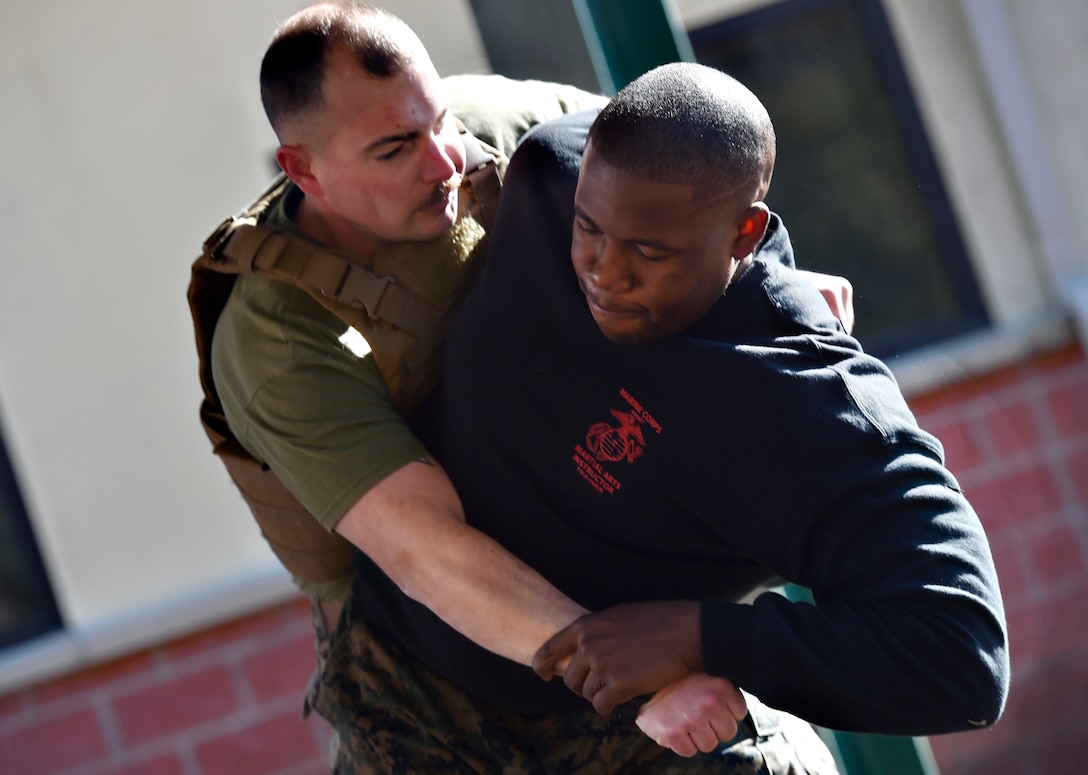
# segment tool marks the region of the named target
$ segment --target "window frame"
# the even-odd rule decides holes
[[[64,625],[42,556],[41,550],[30,519],[0,427],[0,520],[4,521],[3,531],[16,547],[23,564],[20,579],[22,604],[32,612],[28,615],[24,611],[18,619],[9,624],[0,623],[0,652],[41,636],[64,629]]]
[[[923,346],[888,360],[905,395],[924,393],[1001,368],[1034,353],[1064,346],[1075,338],[1075,329],[1066,308],[1055,292],[1049,270],[1033,236],[1034,225],[1008,160],[1015,151],[1003,141],[1001,119],[994,111],[976,48],[983,43],[974,39],[960,3],[922,2],[915,0],[880,0],[923,126],[928,138],[966,249],[966,256],[991,322],[988,328],[934,345]],[[764,8],[783,0],[670,0],[688,29]]]
[[[787,77],[801,75],[796,58],[781,65],[767,59],[787,50],[774,45],[784,24],[796,31],[810,19],[822,21],[812,40],[818,53],[827,43],[828,22],[848,16],[853,20],[845,43],[852,51],[847,61],[865,68],[866,74],[854,81],[834,54],[815,60],[866,92],[852,92],[854,105],[879,100],[875,107],[842,118],[838,130],[815,145],[802,125],[779,125],[780,154],[794,148],[793,167],[780,172],[776,207],[774,186],[769,204],[785,214],[787,227],[798,222],[798,212],[808,215],[809,234],[794,234],[801,267],[845,275],[877,264],[858,258],[868,244],[878,256],[886,227],[904,229],[898,208],[868,213],[865,202],[854,197],[849,182],[855,174],[864,176],[866,171],[836,164],[841,176],[826,192],[834,206],[816,204],[814,212],[807,209],[813,193],[804,171],[807,159],[795,153],[804,148],[829,162],[848,152],[841,142],[872,126],[875,158],[902,164],[887,191],[898,203],[925,220],[925,230],[912,230],[929,259],[919,263],[901,249],[888,255],[887,268],[855,276],[855,291],[866,296],[870,316],[880,317],[883,309],[889,313],[877,330],[858,330],[866,348],[878,356],[890,357],[989,328],[991,322],[972,268],[952,205],[881,0],[787,0],[733,15],[688,31],[694,50],[708,63],[730,71],[758,91],[760,82],[781,109],[791,83],[738,70],[728,62],[745,63],[747,42],[763,37],[757,69],[783,67]],[[929,317],[909,312],[909,306],[895,311],[897,297],[881,300],[898,289],[907,277],[916,288],[940,287],[945,289],[922,299],[946,299],[948,304]],[[862,221],[861,243],[848,236],[847,218]],[[883,115],[894,129],[885,134],[877,128]],[[840,254],[846,265],[833,262]]]

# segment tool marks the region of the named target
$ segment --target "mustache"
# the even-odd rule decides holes
[[[453,191],[460,188],[463,183],[465,178],[463,174],[455,172],[448,180],[440,184],[437,188],[440,198],[444,197]]]
[[[436,186],[431,196],[422,204],[421,209],[425,209],[437,204],[448,196],[452,192],[460,188],[465,179],[463,173],[454,173],[450,178]]]

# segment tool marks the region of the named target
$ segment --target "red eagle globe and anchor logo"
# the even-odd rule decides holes
[[[611,409],[610,414],[619,421],[618,427],[605,422],[594,423],[586,435],[586,446],[599,461],[618,462],[625,459],[629,464],[641,455],[646,444],[641,421],[634,413]]]
[[[606,464],[625,462],[632,463],[642,455],[647,446],[647,427],[660,436],[663,428],[656,420],[628,390],[622,388],[618,393],[630,410],[609,409],[616,424],[605,421],[592,424],[585,437],[585,446],[576,443],[572,459],[575,467],[580,476],[601,494],[613,495],[622,489],[621,472],[606,470]]]

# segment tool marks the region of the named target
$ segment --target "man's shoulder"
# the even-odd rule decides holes
[[[252,275],[240,275],[216,325],[213,341],[213,369],[218,375],[224,371],[224,364],[229,362],[234,370],[243,366],[274,370],[286,368],[290,359],[316,347],[334,346],[340,333],[345,326],[304,291],[278,280]],[[235,357],[242,352],[247,353],[245,358]]]
[[[509,157],[524,134],[534,126],[569,113],[601,107],[607,101],[604,97],[569,85],[535,80],[516,80],[497,75],[452,75],[444,79],[450,90],[452,111],[471,133]]]
[[[782,333],[790,336],[805,333],[820,335],[841,335],[849,340],[826,301],[812,282],[795,269],[792,247],[783,227],[779,224],[778,230],[763,243],[754,258],[750,272],[752,284],[759,284],[759,294],[767,303],[784,326]]]
[[[569,255],[574,198],[582,152],[593,114],[574,113],[535,127],[526,134],[510,162],[504,180],[501,204],[491,234],[491,246],[483,277],[494,277],[510,269],[524,282],[526,271],[535,272],[547,266],[559,266],[563,274],[569,274]]]
[[[557,176],[568,181],[576,180],[590,129],[597,111],[581,111],[557,118],[534,127],[525,134],[508,168],[506,183],[508,187],[515,185],[520,176],[527,176],[546,184],[548,178]]]

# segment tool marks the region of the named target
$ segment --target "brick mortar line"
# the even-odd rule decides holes
[[[311,632],[309,621],[297,625],[287,626],[260,636],[249,636],[238,642],[225,642],[208,650],[178,658],[170,657],[163,645],[147,651],[152,663],[147,668],[104,683],[60,695],[45,701],[38,701],[33,694],[38,687],[32,686],[18,693],[22,698],[20,708],[7,717],[0,717],[0,735],[14,719],[31,714],[47,719],[63,716],[73,708],[93,705],[102,694],[110,701],[152,688],[158,684],[183,678],[218,666],[241,665],[248,658],[280,647],[304,633]],[[16,721],[14,726],[22,726]]]
[[[105,759],[86,763],[55,773],[55,775],[100,775],[121,766],[130,766],[168,754],[172,754],[182,761],[186,775],[202,775],[197,752],[200,746],[213,740],[239,733],[247,729],[286,714],[293,710],[298,710],[298,720],[300,724],[308,723],[301,718],[301,692],[299,697],[286,697],[249,707],[243,707],[223,717],[198,723],[172,734],[167,734],[153,740],[128,747],[123,746],[119,751],[109,753]]]
[[[944,420],[973,419],[984,413],[996,403],[1014,403],[1020,398],[1022,391],[1036,392],[1045,398],[1045,394],[1055,390],[1061,390],[1085,379],[1085,374],[1088,370],[1088,361],[1067,367],[1055,372],[1041,373],[1034,367],[998,388],[980,391],[973,395],[959,400],[949,398],[947,404],[943,404],[938,408],[921,412],[921,417]]]
[[[1071,457],[1088,448],[1088,432],[1071,438],[1055,439],[1053,443],[1040,445],[1039,450],[1031,450],[992,460],[984,460],[971,468],[952,472],[963,487],[974,486],[984,486],[1003,478],[1036,469],[1058,469]],[[1076,493],[1075,488],[1068,494],[1075,499]]]
[[[124,750],[125,746],[119,723],[112,704],[107,697],[97,697],[93,705],[102,736],[106,744],[107,754],[110,757]]]

